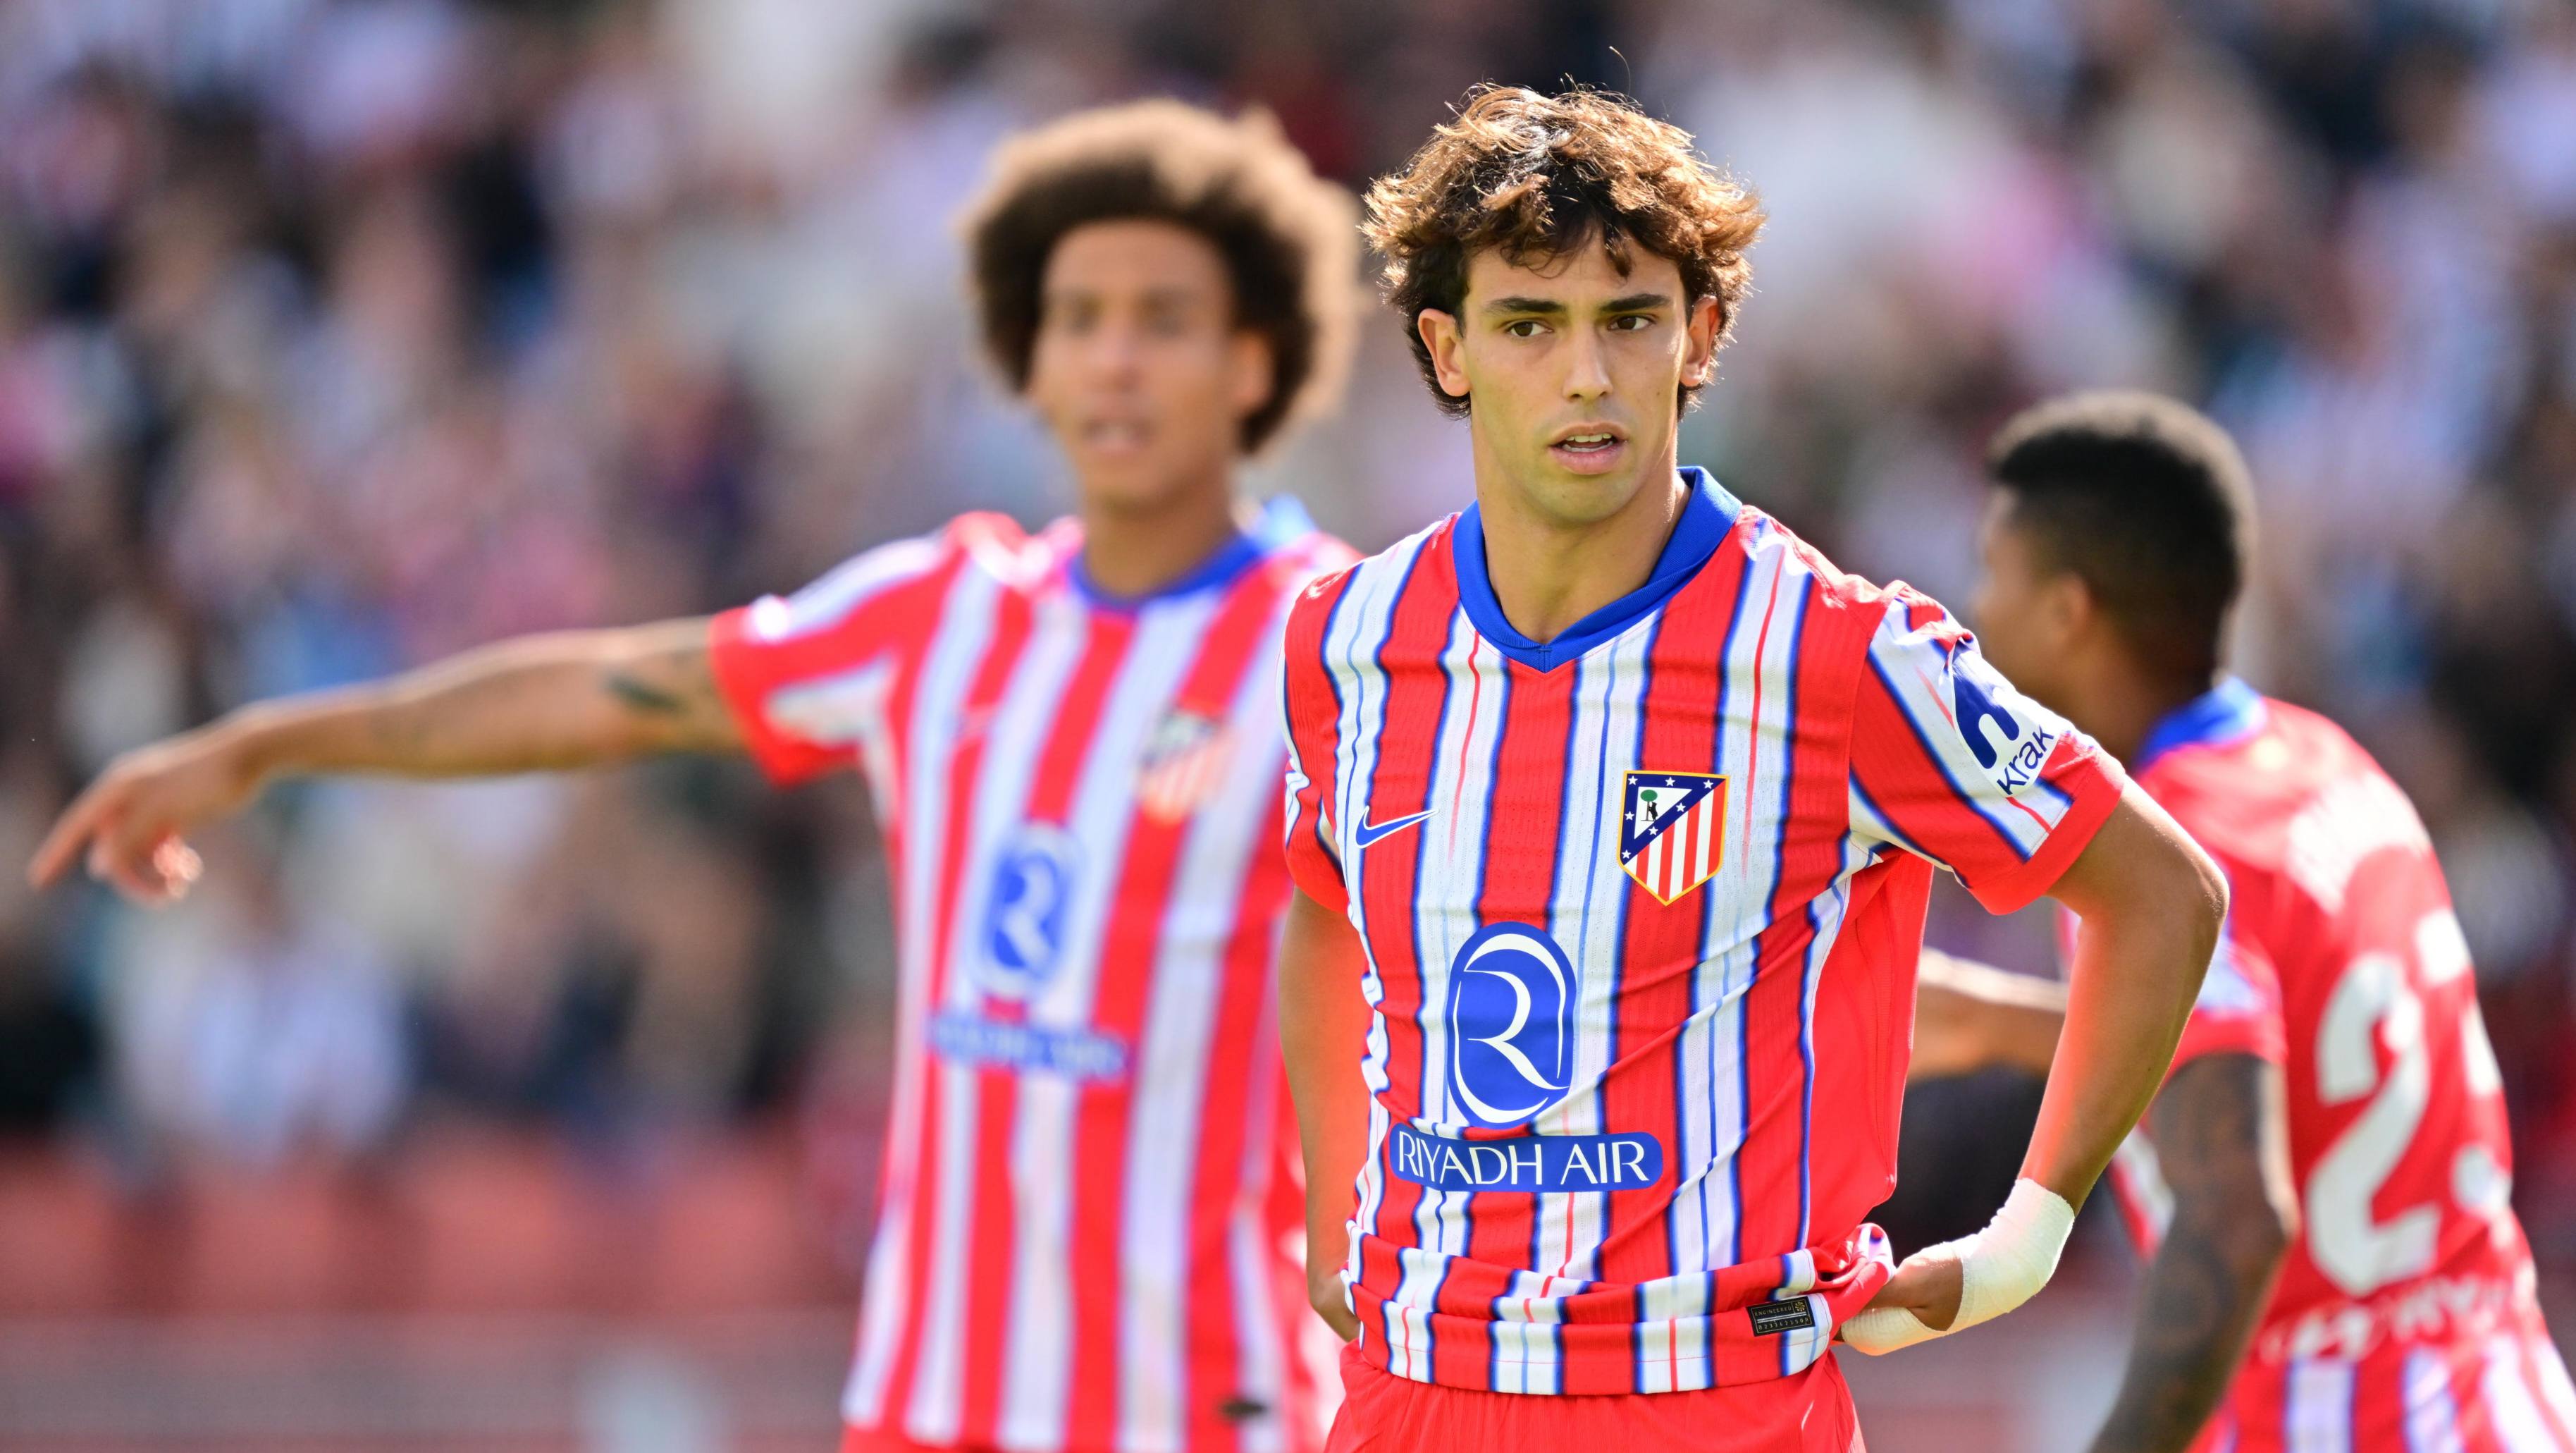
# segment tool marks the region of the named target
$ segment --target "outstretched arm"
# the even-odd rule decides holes
[[[2163,1080],[2218,939],[2228,898],[2225,879],[2215,864],[2161,808],[2133,784],[2050,892],[2082,919],[2065,1021],[2022,1172],[2005,1207],[1984,1232],[1910,1256],[1865,1312],[1844,1327],[1844,1339],[1865,1352],[1884,1352],[1999,1315],[2034,1294],[2052,1272],[2073,1216]]]
[[[2067,992],[2063,984],[1926,949],[1919,959],[1912,1056],[1908,1069],[1909,1081],[1965,1074],[2005,1065],[2042,1077],[2050,1071],[2066,1012]]]
[[[1348,1254],[1347,1224],[1354,1208],[1354,1181],[1366,1155],[1371,1101],[1361,1071],[1371,1014],[1361,988],[1365,953],[1349,920],[1298,890],[1291,896],[1279,965],[1279,1018],[1283,1052],[1299,1126],[1306,1182],[1306,1255],[1310,1303],[1344,1341],[1354,1340],[1360,1329],[1346,1299],[1340,1273]]]
[[[2193,1059],[2175,1072],[2150,1111],[2149,1126],[2172,1204],[2172,1216],[2149,1265],[2128,1364],[2117,1401],[2093,1447],[2096,1453],[2180,1453],[2194,1441],[2231,1381],[2295,1231],[2297,1211],[2288,1163],[2286,1116],[2279,1066],[2251,1053],[2212,1053]]]
[[[690,618],[628,629],[559,633],[502,641],[379,683],[250,705],[204,727],[120,756],[62,814],[30,863],[30,879],[40,886],[57,880],[85,853],[89,871],[137,899],[161,902],[185,890],[196,863],[180,840],[189,830],[239,809],[272,779],[324,773],[375,773],[427,778],[492,775],[583,766],[657,752],[729,750],[741,745],[739,730],[712,679],[707,621]]]

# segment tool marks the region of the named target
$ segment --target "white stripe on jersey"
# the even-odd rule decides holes
[[[1830,891],[1811,901],[1808,909],[1813,934],[1807,949],[1801,1012],[1804,1090],[1801,1166],[1801,1208],[1800,1240],[1803,1245],[1813,1234],[1813,1101],[1818,1070],[1813,1031],[1823,969],[1839,939],[1850,905],[1852,879],[1875,860],[1869,845],[1848,832],[1840,841],[1841,863]]]
[[[976,970],[988,953],[981,937],[993,888],[991,868],[1025,820],[1029,794],[1065,685],[1084,653],[1089,631],[1085,612],[1071,595],[1057,592],[1038,603],[1029,632],[992,711],[978,779],[973,786],[966,840],[949,928],[950,974],[940,1003],[945,1010],[973,1014],[983,997]],[[935,1127],[937,1196],[919,1354],[905,1429],[916,1440],[930,1444],[954,1441],[961,1425],[966,1303],[977,1212],[971,1195],[977,1172],[981,1071],[973,1064],[948,1059],[936,1067],[941,1089],[939,1124]],[[923,754],[945,760],[947,753],[933,749]]]
[[[878,820],[889,827],[899,827],[902,802],[892,731],[885,707],[898,670],[889,650],[842,671],[783,686],[769,693],[762,708],[772,722],[792,736],[817,746],[856,746]]]
[[[1348,685],[1339,703],[1333,825],[1342,853],[1352,853],[1353,823],[1368,822],[1364,772],[1373,770],[1376,742],[1384,722],[1386,680],[1375,659],[1390,630],[1393,604],[1436,526],[1411,537],[1354,568],[1334,611],[1321,649],[1328,670]],[[1381,1145],[1389,1130],[1381,1095],[1389,1087],[1387,1032],[1376,1011],[1384,999],[1384,982],[1369,943],[1364,894],[1352,892],[1349,915],[1363,948],[1363,993],[1373,1012],[1362,1069],[1364,1082],[1370,1090],[1371,1146]],[[1360,1168],[1357,1203],[1344,1271],[1346,1286],[1359,1282],[1360,1232],[1373,1226],[1386,1187],[1375,1155]],[[1349,872],[1356,877],[1360,864],[1344,857]]]
[[[1598,1086],[1609,1065],[1617,972],[1593,972],[1593,966],[1618,965],[1630,882],[1616,867],[1616,831],[1627,771],[1637,767],[1642,683],[1661,617],[1658,612],[1580,659],[1574,695],[1576,765],[1562,813],[1558,861],[1561,868],[1549,928],[1558,945],[1566,950],[1578,976],[1574,1035],[1567,1097],[1540,1115],[1535,1127],[1542,1134],[1592,1134],[1605,1129]],[[1594,1257],[1607,1232],[1608,1196],[1585,1191],[1541,1194],[1534,1217],[1538,1242],[1531,1266],[1553,1269],[1534,1280],[1588,1279],[1595,1274]],[[1526,1375],[1554,1390],[1560,1349],[1552,1332],[1526,1334],[1532,1356],[1545,1360]],[[1581,873],[1561,871],[1580,863]]]
[[[2463,1448],[2447,1360],[2434,1348],[2418,1347],[2406,1352],[2401,1368],[2401,1392],[2407,1453],[2461,1453]]]
[[[1754,530],[1724,646],[1716,758],[1710,769],[1726,778],[1725,854],[1740,864],[1738,886],[1716,879],[1704,893],[1702,939],[1692,987],[1693,1012],[1676,1042],[1680,1138],[1675,1197],[1669,1212],[1677,1281],[1737,1263],[1740,1209],[1732,1165],[1747,1133],[1742,1075],[1743,1001],[1753,982],[1760,930],[1769,924],[1780,868],[1774,840],[1754,841],[1756,823],[1778,821],[1751,794],[1783,804],[1790,758],[1788,673],[1795,633],[1774,627],[1766,636],[1760,621],[1776,596],[1803,595],[1809,579],[1779,535],[1763,520]],[[1696,1316],[1706,1312],[1706,1293],[1676,1288],[1671,1316]]]
[[[947,822],[945,783],[947,755],[918,746],[952,739],[990,636],[999,583],[981,570],[959,570],[941,608],[942,629],[930,645],[916,690],[909,741],[918,744],[905,768],[917,808],[904,823],[906,851],[898,866],[900,911],[898,1032],[882,1221],[872,1241],[857,1346],[843,1408],[846,1421],[869,1427],[879,1424],[891,1365],[910,1299],[911,1214],[920,1167],[919,1103],[928,995],[935,973],[931,950]]]
[[[1822,1293],[1810,1293],[1806,1298],[1812,1326],[1792,1330],[1782,1336],[1782,1359],[1785,1377],[1803,1371],[1823,1357],[1830,1348],[1835,1322]]]
[[[1291,1444],[1286,1422],[1291,1349],[1280,1344],[1276,1269],[1286,1253],[1272,1242],[1265,1203],[1277,1168],[1280,1075],[1254,1075],[1245,1107],[1247,1133],[1237,1183],[1241,1190],[1227,1217],[1226,1242],[1227,1267],[1242,1376],[1232,1395],[1263,1403],[1270,1414],[1241,1421],[1236,1429],[1245,1453],[1280,1453]],[[1275,975],[1265,980],[1255,1042],[1270,1043],[1276,1034]],[[1291,1325],[1323,1325],[1319,1319],[1300,1316]]]
[[[2522,1337],[2512,1333],[2496,1333],[2486,1341],[2481,1391],[2492,1421],[2493,1429],[2506,1453],[2565,1453],[2565,1445],[2553,1434],[2535,1399],[2522,1365],[2525,1350]]]
[[[1504,657],[1477,634],[1462,611],[1454,611],[1442,656],[1444,697],[1427,798],[1435,813],[1420,829],[1413,945],[1425,1006],[1446,1006],[1450,965],[1476,926],[1469,911],[1451,912],[1430,905],[1473,905],[1482,871],[1486,820],[1493,792],[1492,761],[1502,737],[1509,691]],[[1390,1357],[1402,1359],[1403,1376],[1429,1377],[1431,1344],[1429,1318],[1452,1257],[1467,1249],[1469,1193],[1423,1186],[1413,1217],[1417,1245],[1403,1254],[1404,1277],[1387,1305]],[[1415,1126],[1436,1133],[1451,1133],[1469,1123],[1452,1102],[1445,1012],[1433,1007],[1422,1017],[1422,1113]]]
[[[811,633],[837,624],[872,596],[935,569],[949,554],[949,546],[937,537],[923,537],[890,543],[858,554],[785,598],[761,597],[751,606],[746,624],[758,639],[772,642]],[[976,573],[970,565],[964,573]]]
[[[2576,1385],[2572,1385],[2563,1359],[2551,1339],[2545,1335],[2534,1335],[2528,1341],[2544,1402],[2563,1428],[2576,1437]]]
[[[1181,1337],[1192,1279],[1216,1272],[1190,1263],[1195,1182],[1211,1029],[1224,983],[1224,953],[1257,843],[1270,848],[1259,828],[1277,800],[1269,786],[1279,766],[1275,750],[1259,756],[1260,771],[1242,771],[1192,820],[1167,904],[1149,1011],[1137,1049],[1128,1137],[1130,1146],[1188,1147],[1167,1155],[1129,1155],[1120,1216],[1119,1445],[1127,1450],[1178,1449],[1185,1441],[1188,1348]],[[1275,676],[1250,670],[1230,706],[1229,718],[1248,741],[1257,741],[1280,689]],[[1271,1403],[1255,1389],[1199,1389],[1204,1397],[1250,1396]]]
[[[1476,927],[1466,912],[1451,914],[1444,905],[1473,902],[1482,865],[1483,824],[1491,793],[1490,753],[1502,730],[1504,687],[1500,655],[1481,640],[1462,610],[1455,612],[1440,657],[1444,695],[1432,756],[1427,801],[1434,815],[1415,831],[1419,841],[1412,937],[1426,1012],[1422,1026],[1421,1091],[1417,1128],[1434,1133],[1451,1134],[1471,1122],[1453,1102],[1453,1087],[1443,1069],[1449,1062],[1445,1006],[1451,960]],[[1432,1233],[1421,1244],[1449,1249]]]
[[[2338,1358],[2295,1358],[2288,1369],[2285,1391],[2284,1436],[2286,1453],[2353,1453],[2352,1416],[2356,1369],[2350,1361]]]
[[[2171,1189],[2162,1173],[2160,1157],[2151,1140],[2143,1133],[2133,1128],[2117,1147],[2111,1167],[2120,1190],[2126,1194],[2132,1213],[2141,1217],[2150,1229],[2154,1245],[2160,1246],[2173,1218],[2174,1200]]]

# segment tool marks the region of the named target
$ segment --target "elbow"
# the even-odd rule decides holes
[[[2287,1256],[2295,1234],[2295,1214],[2285,1214],[2267,1205],[2240,1217],[2213,1238],[2232,1278],[2240,1285],[2259,1289],[2268,1288]]]
[[[2216,949],[2230,904],[2230,888],[2223,870],[2201,846],[2185,836],[2178,845],[2185,862],[2179,895],[2184,901],[2197,946],[2196,961],[2205,964]]]
[[[2298,1234],[2299,1218],[2294,1202],[2266,1193],[2241,1216],[2240,1245],[2232,1258],[2241,1276],[2270,1278],[2285,1259]]]
[[[2298,1214],[2293,1204],[2250,1185],[2242,1193],[2217,1197],[2202,1206],[2177,1205],[2176,1228],[2193,1227],[2191,1239],[2201,1242],[2220,1264],[2231,1282],[2246,1287],[2265,1287],[2285,1260],[2298,1232]]]

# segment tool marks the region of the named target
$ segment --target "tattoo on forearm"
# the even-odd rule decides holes
[[[631,712],[685,720],[701,718],[715,705],[717,694],[710,661],[703,651],[657,654],[606,670],[603,687]]]
[[[729,745],[734,739],[709,655],[698,639],[702,632],[692,623],[663,630],[663,635],[682,639],[658,641],[601,670],[600,687],[625,717],[629,734],[627,751],[710,750]]]
[[[689,704],[676,695],[623,670],[612,670],[607,675],[605,687],[628,706],[637,711],[666,715],[683,715],[689,710]]]
[[[2272,1091],[2269,1068],[2245,1055],[2198,1060],[2176,1075],[2152,1111],[2152,1126],[2176,1194],[2176,1217],[2150,1265],[2128,1366],[2117,1402],[2095,1446],[2096,1453],[2177,1453],[2189,1445],[2222,1400],[2269,1293],[2282,1248],[2282,1230],[2264,1191]]]
[[[2122,1392],[2096,1449],[2106,1453],[2186,1448],[2218,1404],[2234,1374],[2238,1352],[2267,1286],[2242,1279],[2219,1248],[2197,1228],[2177,1224],[2155,1258]]]

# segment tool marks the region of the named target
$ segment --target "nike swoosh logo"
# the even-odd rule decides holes
[[[1363,849],[1394,833],[1423,822],[1432,814],[1427,810],[1388,822],[1374,825],[1364,822],[1357,827],[1355,836],[1357,848]]]

